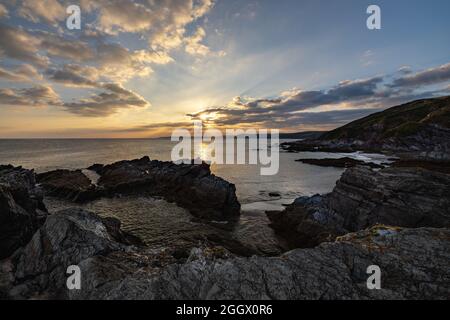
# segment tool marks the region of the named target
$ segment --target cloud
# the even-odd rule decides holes
[[[36,68],[35,68],[31,65],[27,64],[23,64],[23,65],[17,67],[11,70],[8,70],[0,67],[0,77],[9,81],[20,82],[28,82],[37,79],[42,79],[42,77],[39,73]]]
[[[39,49],[40,42],[37,38],[20,28],[15,28],[0,23],[0,56],[6,57],[17,60],[28,62],[39,67],[46,67],[49,63],[49,59],[46,57],[39,54],[40,47]]]
[[[400,88],[417,87],[436,84],[448,81],[450,81],[450,63],[436,67],[432,68],[413,74],[398,78],[394,80],[391,86],[394,88]]]
[[[384,77],[376,76],[367,79],[351,80],[342,81],[327,90],[305,91],[297,89],[282,92],[278,97],[257,99],[237,97],[224,106],[208,108],[199,112],[187,115],[192,120],[202,120],[212,126],[222,128],[231,126],[277,128],[301,128],[305,130],[319,125],[331,129],[385,108],[414,100],[449,94],[448,93],[450,87],[438,89],[433,91],[393,90]],[[406,77],[415,79],[414,83],[421,85],[440,82],[445,78],[445,66],[434,68]]]
[[[60,99],[57,93],[49,86],[39,85],[31,88],[17,89],[4,88],[0,88],[0,105],[17,106],[41,106],[56,105],[60,105],[61,103]]]
[[[185,40],[186,44],[185,47],[185,51],[190,54],[193,55],[207,56],[210,52],[210,49],[206,46],[202,44],[201,43],[206,34],[205,30],[201,27],[199,27],[195,33],[195,34]]]
[[[4,17],[8,17],[9,12],[6,7],[2,4],[0,4],[0,18]]]
[[[41,31],[33,33],[34,35],[39,42],[39,46],[41,50],[45,50],[49,56],[58,57],[80,62],[84,62],[95,59],[96,55],[95,51],[91,48],[87,42],[81,41],[77,39],[67,39],[60,35],[59,34]]]
[[[102,32],[107,34],[130,33],[140,33],[146,36],[150,48],[159,52],[166,52],[184,46],[186,53],[205,56],[211,51],[206,45],[201,43],[205,35],[204,29],[199,27],[193,36],[187,36],[187,26],[197,20],[203,17],[210,11],[213,6],[213,0],[175,0],[141,1],[123,0],[119,1],[101,0],[90,1],[86,0],[81,0],[82,8],[90,12],[98,11],[98,17],[96,23],[96,28]]]
[[[48,56],[62,58],[77,61],[87,61],[96,58],[96,52],[90,47],[88,43],[74,39],[66,39],[58,34],[42,31],[38,31],[30,32],[23,29],[0,24],[0,54],[12,59],[28,62],[40,68],[44,68],[50,64],[50,59],[46,56],[41,55],[44,51]]]
[[[60,69],[49,69],[46,73],[50,80],[63,84],[67,86],[78,87],[99,87],[97,81],[99,77],[99,73],[97,68],[89,66],[84,66],[72,64],[67,64],[69,65],[65,65]]]
[[[35,23],[41,22],[45,22],[53,25],[60,21],[64,20],[66,17],[65,7],[56,0],[23,0],[18,10],[18,14],[22,17],[27,19]]]
[[[125,81],[134,77],[145,77],[154,72],[150,65],[153,64],[167,64],[174,60],[164,52],[159,52],[144,50],[140,50],[132,51],[118,44],[110,43],[101,43],[97,48],[99,67],[98,67],[103,76],[116,81]]]
[[[273,118],[279,117],[284,118],[293,113],[326,105],[334,105],[342,103],[356,102],[373,97],[377,92],[378,85],[383,81],[383,77],[374,77],[369,79],[357,80],[345,80],[328,90],[310,91],[293,90],[284,92],[278,97],[270,99],[254,99],[247,101],[240,97],[236,98],[226,107],[210,108],[195,114],[188,114],[192,119],[200,119],[210,114],[216,113],[224,124],[240,119],[247,122],[256,122],[265,121],[266,114]]]
[[[64,108],[69,112],[84,117],[105,117],[116,113],[121,109],[136,108],[145,108],[150,106],[150,103],[138,94],[126,89],[119,84],[113,83],[101,84],[101,88],[105,89],[106,91],[92,95],[91,97],[64,104]]]

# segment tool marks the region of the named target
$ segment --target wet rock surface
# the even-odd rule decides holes
[[[324,243],[314,249],[296,249],[278,257],[235,257],[222,248],[199,248],[186,252],[153,252],[137,247],[118,242],[109,232],[103,221],[94,214],[80,210],[67,210],[50,216],[28,245],[7,261],[0,262],[0,267],[4,272],[0,287],[0,294],[8,298],[111,299],[446,299],[450,293],[450,270],[447,265],[450,258],[450,231],[446,229],[423,228],[407,229],[379,226],[338,238],[335,242]],[[382,290],[368,290],[366,285],[367,277],[366,269],[371,265],[378,265],[382,271]],[[81,271],[81,290],[67,290],[66,285],[66,267],[73,264],[78,265]]]
[[[141,159],[126,161],[122,161],[109,165],[96,164],[87,168],[96,172],[100,177],[96,185],[92,184],[90,180],[79,170],[75,171],[59,170],[38,175],[38,179],[49,195],[75,201],[87,201],[106,196],[110,197],[133,194],[156,196],[163,196],[167,201],[175,202],[182,207],[187,209],[196,217],[212,220],[237,220],[240,214],[240,205],[236,196],[236,190],[234,185],[212,174],[207,164],[191,165],[184,164],[178,165],[171,162],[151,161],[147,156]]]
[[[295,247],[310,247],[344,234],[350,232],[361,230],[379,223],[396,226],[413,228],[424,227],[450,227],[450,175],[417,167],[388,168],[377,171],[364,167],[359,166],[346,170],[332,192],[324,196],[304,197],[298,199],[291,205],[281,212],[268,212],[268,216],[272,223],[272,227]]]
[[[40,189],[36,187],[34,175],[34,171],[8,165],[6,166],[0,166],[0,259],[4,258],[12,254],[18,248],[26,244],[45,219],[47,211],[43,202],[43,195]]]

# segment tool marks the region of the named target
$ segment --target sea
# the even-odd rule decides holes
[[[236,185],[237,198],[242,206],[241,219],[232,226],[223,227],[218,223],[208,223],[196,220],[186,210],[159,198],[137,197],[124,197],[108,199],[101,199],[85,204],[76,204],[102,216],[112,216],[121,220],[123,229],[143,239],[149,247],[157,249],[165,248],[169,245],[197,246],[210,239],[225,238],[239,243],[262,255],[276,255],[286,250],[286,246],[281,238],[273,232],[269,225],[269,221],[265,213],[268,210],[282,210],[298,197],[331,192],[344,169],[329,167],[321,167],[295,162],[301,158],[339,158],[345,156],[381,164],[387,160],[384,155],[359,153],[344,154],[340,153],[305,152],[291,153],[280,150],[279,157],[279,170],[276,175],[266,176],[260,174],[260,165],[248,165],[212,164],[211,169],[214,174]],[[26,139],[0,140],[0,164],[10,164],[34,170],[38,173],[58,169],[83,169],[95,163],[107,164],[122,160],[129,160],[148,156],[154,160],[170,161],[172,148],[176,144],[165,137],[160,139]],[[51,213],[75,205],[61,200],[48,198],[45,204]],[[292,140],[280,140],[286,142]]]

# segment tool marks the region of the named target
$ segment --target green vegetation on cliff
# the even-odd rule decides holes
[[[441,127],[450,128],[450,96],[438,98],[419,100],[408,103],[382,111],[352,122],[344,126],[331,131],[321,136],[320,140],[348,139],[365,141],[370,140],[377,140],[392,137],[404,137],[413,135],[419,132],[430,124],[437,125]]]

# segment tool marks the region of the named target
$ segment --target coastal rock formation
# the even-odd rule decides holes
[[[35,186],[34,171],[8,165],[6,166],[0,166],[0,259],[7,257],[14,252],[17,248],[26,244],[45,218],[47,211],[43,202],[43,196],[40,190]]]
[[[450,161],[450,96],[437,98],[420,100],[397,106],[355,121],[320,136],[321,138],[287,143],[282,145],[285,150],[293,152],[298,151],[349,152],[359,151],[378,152],[392,152],[405,158],[429,160]]]
[[[424,227],[450,227],[450,175],[421,168],[388,168],[377,171],[364,167],[359,166],[346,170],[332,192],[324,196],[304,197],[298,199],[291,205],[281,212],[268,212],[268,216],[272,223],[272,227],[281,235],[287,238],[293,247],[310,247],[344,234],[350,232],[361,230],[379,223],[396,226],[413,228]]]
[[[56,170],[53,171],[37,174],[36,179],[45,191],[47,195],[66,199],[72,201],[81,202],[95,199],[97,195],[95,187],[87,176],[80,170],[71,171],[69,170]]]
[[[103,219],[94,214],[78,209],[68,209],[48,217],[44,225],[36,232],[31,240],[23,249],[18,251],[11,259],[14,266],[13,280],[21,285],[15,287],[11,294],[18,298],[28,298],[51,292],[52,296],[57,297],[64,288],[66,280],[66,270],[68,266],[77,264],[85,258],[114,251],[124,251],[127,243],[122,243],[122,237],[117,237],[117,230],[112,232]],[[24,281],[31,278],[31,281]]]
[[[384,168],[384,166],[371,162],[366,162],[359,160],[347,157],[333,159],[335,158],[313,159],[299,159],[295,161],[324,167],[333,167],[348,168],[353,167],[359,165],[363,166],[367,166],[371,168]]]
[[[152,196],[161,196],[189,210],[194,216],[205,219],[218,220],[233,220],[238,218],[240,214],[240,205],[237,199],[234,185],[212,174],[209,165],[205,164],[193,165],[184,164],[178,165],[171,162],[164,162],[155,160],[151,161],[147,156],[136,160],[116,162],[110,165],[103,165],[97,164],[87,168],[96,172],[100,177],[95,186],[81,171],[75,171],[59,170],[41,174],[37,176],[44,189],[51,195],[74,201],[86,201],[105,196],[111,197],[123,194],[142,194]]]
[[[152,195],[162,196],[169,201],[172,201],[187,209],[195,216],[202,218],[224,220],[237,219],[240,214],[240,205],[237,199],[234,185],[210,173],[210,166],[205,163],[198,165],[183,164],[179,165],[169,162],[164,162],[155,160],[151,161],[147,156],[139,160],[123,161],[108,165],[97,171],[101,176],[98,183],[100,188],[104,188],[108,195],[144,190]]]
[[[344,227],[344,218],[326,205],[327,201],[324,196],[318,195],[311,197],[301,197],[296,199],[294,203],[288,206],[282,211],[270,211],[266,212],[271,223],[270,225],[278,235],[286,240],[291,249],[313,247],[323,242],[332,241],[338,236],[349,232]]]
[[[325,243],[313,249],[297,249],[278,257],[258,257],[244,258],[234,257],[220,248],[193,249],[188,258],[178,259],[174,253],[147,251],[143,248],[125,245],[109,233],[102,219],[91,213],[79,210],[68,210],[50,216],[44,225],[23,250],[19,250],[10,260],[0,263],[0,269],[6,272],[0,282],[0,295],[11,299],[30,298],[91,299],[411,299],[447,299],[450,293],[450,271],[448,267],[450,256],[450,230],[433,228],[407,229],[379,226],[339,238],[335,242]],[[69,265],[78,265],[81,271],[81,290],[68,290],[66,286],[66,270]],[[377,265],[382,269],[381,290],[368,290],[366,284],[368,276],[366,270],[369,265]]]

